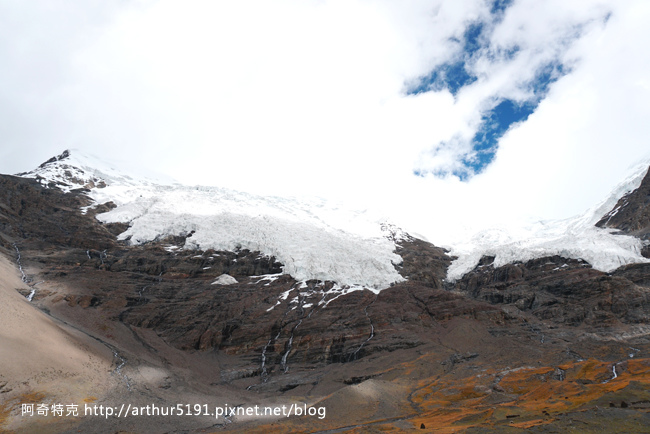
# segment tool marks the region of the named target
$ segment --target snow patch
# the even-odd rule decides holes
[[[223,274],[219,276],[218,276],[216,280],[211,284],[213,285],[228,285],[237,284],[238,282],[235,278],[227,274]]]
[[[251,284],[258,284],[264,281],[269,281],[263,286],[268,286],[273,282],[278,279],[284,274],[282,273],[279,273],[275,274],[271,274],[256,276],[250,276],[251,279],[259,279],[255,282],[251,282]]]

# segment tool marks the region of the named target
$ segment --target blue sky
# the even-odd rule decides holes
[[[466,154],[459,157],[459,165],[451,169],[441,168],[416,168],[413,173],[417,176],[424,176],[428,173],[443,177],[451,174],[464,181],[481,172],[493,161],[498,150],[499,141],[510,127],[526,120],[548,93],[550,86],[568,71],[559,58],[563,52],[559,52],[557,58],[542,64],[533,64],[533,74],[531,78],[520,85],[530,90],[523,100],[490,95],[480,109],[481,113],[480,121],[475,127],[475,134],[469,139],[470,147]],[[492,3],[488,14],[477,20],[467,23],[460,40],[456,38],[450,39],[458,48],[451,59],[438,65],[429,73],[419,78],[407,91],[407,95],[416,95],[427,92],[449,92],[456,98],[466,88],[476,83],[479,79],[472,65],[486,58],[492,61],[504,59],[511,60],[515,57],[520,49],[516,44],[504,50],[491,45],[490,33],[503,18],[512,1],[504,0],[497,0]],[[579,38],[580,34],[577,30],[573,35],[568,35],[562,43],[565,49],[569,48],[572,41]],[[431,152],[435,154],[438,149],[450,146],[448,142],[442,141]],[[580,27],[583,23],[577,23],[576,28]],[[603,20],[609,19],[608,13]]]

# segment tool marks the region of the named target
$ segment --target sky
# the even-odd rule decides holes
[[[220,186],[267,195],[313,195],[381,211],[398,223],[435,241],[459,230],[476,230],[494,225],[515,225],[523,221],[568,218],[602,201],[634,164],[650,157],[650,26],[650,3],[646,0],[404,0],[363,0],[189,1],[141,0],[111,2],[48,0],[24,2],[0,1],[0,174],[27,171],[69,147],[170,175],[182,183]]]

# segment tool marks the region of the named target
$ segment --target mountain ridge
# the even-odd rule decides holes
[[[97,204],[112,203],[118,206],[96,215],[103,223],[128,224],[128,228],[119,238],[137,243],[148,242],[158,237],[192,235],[187,247],[232,250],[239,246],[277,257],[285,264],[286,272],[302,280],[333,280],[344,286],[365,286],[379,291],[402,279],[392,267],[401,261],[395,253],[395,241],[378,247],[390,234],[381,230],[388,222],[375,215],[368,218],[362,213],[322,201],[301,202],[294,199],[277,197],[270,198],[214,187],[157,184],[149,179],[124,175],[116,165],[107,165],[78,151],[67,151],[47,161],[34,171],[19,175],[38,179],[44,185],[69,191],[74,184],[85,191]],[[483,256],[494,256],[497,266],[554,255],[586,260],[601,271],[610,272],[623,265],[649,261],[642,255],[649,242],[641,237],[615,236],[597,221],[623,196],[639,188],[648,165],[639,165],[605,200],[582,215],[560,221],[541,222],[516,230],[490,229],[477,233],[466,243],[449,247],[455,257],[446,280],[455,281],[474,268]],[[363,256],[347,255],[340,262],[337,258],[360,242],[366,244],[361,250],[371,251],[370,255]],[[312,224],[325,232],[314,232],[310,226],[298,230],[294,225]],[[321,270],[333,270],[356,261],[356,265],[328,274]],[[220,227],[235,235],[212,236]],[[343,240],[349,237],[357,237],[351,245]],[[297,231],[298,239],[287,241]],[[321,249],[309,249],[310,245],[319,245]]]

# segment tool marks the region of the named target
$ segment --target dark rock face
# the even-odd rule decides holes
[[[100,250],[106,249],[116,245],[115,238],[107,229],[97,222],[80,213],[78,209],[91,203],[86,196],[78,194],[63,194],[58,190],[42,188],[35,180],[4,175],[0,175],[0,233],[5,247],[9,237],[20,239],[27,239],[31,242],[64,247],[75,247]]]
[[[411,281],[416,282],[432,288],[438,289],[443,287],[442,281],[446,275],[447,269],[454,258],[449,256],[446,251],[427,242],[409,236],[406,239],[398,241],[396,253],[400,255],[403,259],[403,263],[398,268],[400,274]]]
[[[618,229],[624,233],[636,236],[642,239],[650,240],[650,171],[648,171],[638,189],[622,197],[617,203],[613,210],[612,210],[596,223],[596,226],[604,228],[614,228]]]
[[[510,264],[496,268],[490,265],[480,265],[456,283],[455,289],[476,299],[489,302],[494,305],[509,305],[523,312],[529,312],[539,319],[571,327],[578,326],[583,324],[594,327],[608,327],[619,323],[637,324],[650,322],[650,302],[646,296],[650,267],[646,264],[637,264],[625,267],[610,275],[593,269],[586,262],[554,256],[537,259],[523,263]]]

